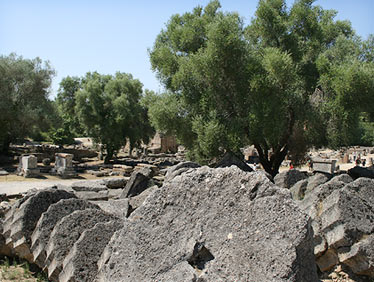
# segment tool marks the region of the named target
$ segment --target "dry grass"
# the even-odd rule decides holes
[[[11,265],[8,257],[0,261],[0,282],[13,282],[17,281],[24,282],[47,282],[48,280],[43,273],[39,272],[31,271],[28,262],[20,262],[13,260]]]

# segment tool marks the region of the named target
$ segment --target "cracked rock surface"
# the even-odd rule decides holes
[[[292,199],[288,190],[277,187],[261,172],[245,172],[233,167],[212,169],[207,167],[190,169],[166,182],[162,187],[154,191],[141,206],[132,213],[121,229],[114,234],[98,262],[99,270],[97,281],[199,281],[259,281],[318,281],[312,248],[312,235],[309,217],[298,208]]]

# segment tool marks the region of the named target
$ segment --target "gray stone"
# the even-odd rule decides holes
[[[85,180],[81,181],[73,182],[71,186],[73,190],[77,191],[81,191],[88,192],[86,191],[95,192],[106,190],[107,190],[107,188],[104,181],[100,180]]]
[[[290,189],[290,191],[293,199],[296,200],[301,200],[304,198],[306,190],[308,184],[308,180],[306,179],[298,181],[295,185],[293,185]]]
[[[312,176],[308,178],[308,184],[306,189],[306,193],[308,193],[320,185],[324,183],[325,183],[331,179],[331,175],[321,173],[317,173]]]
[[[73,167],[73,160],[74,156],[73,154],[61,153],[56,153],[55,156],[55,165],[53,169],[52,168],[52,173],[56,174],[63,178],[67,178],[76,177],[77,175]]]
[[[13,220],[10,228],[11,232],[9,238],[11,241],[13,249],[18,256],[27,260],[33,263],[33,257],[30,251],[31,243],[31,236],[41,215],[49,208],[49,206],[57,202],[62,199],[75,198],[74,194],[61,190],[52,189],[48,188],[37,192],[26,200],[13,215]]]
[[[91,191],[81,191],[75,192],[75,194],[78,198],[86,200],[94,201],[107,200],[109,199],[109,194],[108,190],[104,190],[104,191],[95,192]]]
[[[274,178],[274,181],[276,185],[280,187],[289,189],[299,181],[307,178],[307,176],[302,172],[298,170],[294,169],[290,169],[290,170],[285,171],[277,174]]]
[[[7,201],[4,201],[0,202],[0,218],[2,218],[11,208],[11,206],[9,202]]]
[[[129,210],[129,199],[116,199],[118,200],[100,201],[95,202],[102,210],[106,212],[114,215],[118,217],[119,218],[123,219],[127,217]]]
[[[8,257],[12,256],[12,251],[11,249],[6,243],[5,237],[3,235],[3,220],[4,219],[0,218],[0,256],[8,256]]]
[[[333,182],[340,182],[349,183],[353,181],[352,177],[347,174],[340,174],[342,175],[338,175],[334,177],[329,181]]]
[[[19,161],[19,165],[17,169],[17,171],[20,176],[24,176],[25,178],[32,177],[36,177],[40,175],[40,169],[38,169],[37,164],[37,156],[25,154],[20,156]]]
[[[335,174],[334,173],[336,169],[336,160],[335,160],[316,158],[317,159],[313,159],[313,170],[319,172],[331,174]]]
[[[3,170],[0,169],[0,176],[6,176],[10,174],[6,171],[4,170]]]
[[[200,167],[200,165],[196,163],[188,161],[184,162],[182,162],[167,169],[167,171],[165,177],[165,182],[170,180],[179,175],[187,171],[192,168],[196,168]]]
[[[264,174],[256,172],[247,173],[233,166],[229,168],[213,168],[203,167],[177,176],[150,195],[142,206],[135,210],[124,224],[123,228],[115,233],[99,261],[99,272],[97,281],[188,281],[200,281],[289,281],[318,281],[312,250],[312,236],[309,218],[297,208],[288,191],[280,188],[271,183]],[[186,280],[181,279],[182,273],[186,273]]]
[[[123,227],[123,223],[119,220],[102,223],[97,223],[94,227],[83,232],[79,239],[75,243],[73,247],[64,260],[63,265],[63,270],[59,276],[59,282],[83,282],[94,281],[98,270],[97,262],[104,249],[114,233],[114,232]]]
[[[362,177],[369,178],[373,179],[374,177],[374,170],[358,166],[356,166],[348,170],[348,174],[354,179],[356,179]]]
[[[350,182],[350,177],[341,175],[334,178],[326,183],[321,185],[305,197],[303,201],[299,202],[299,206],[310,215],[313,220],[312,224],[314,236],[314,252],[316,257],[316,261],[321,271],[331,271],[336,265],[344,265],[350,268],[351,271],[358,275],[364,275],[374,279],[374,244],[373,240],[374,236],[374,180],[363,178]]]
[[[119,199],[122,193],[122,189],[108,189],[108,199]]]
[[[45,249],[52,231],[57,222],[64,217],[77,210],[81,210],[89,208],[92,209],[99,209],[99,206],[84,200],[72,198],[70,199],[63,199],[56,203],[51,205],[47,210],[47,211],[43,213],[38,222],[31,237],[32,244],[31,245],[31,251],[33,255],[34,261],[39,267],[43,269],[45,265],[46,254]]]
[[[136,209],[141,206],[147,197],[157,189],[158,189],[158,186],[156,185],[153,186],[147,189],[140,194],[136,196],[131,197],[129,200],[129,204],[131,208],[132,211]]]
[[[215,167],[218,168],[229,167],[233,165],[234,165],[241,169],[241,170],[250,172],[254,170],[249,166],[241,159],[237,157],[237,156],[230,152],[226,152],[224,155],[216,165]]]
[[[111,189],[115,189],[124,188],[127,182],[128,178],[122,177],[118,178],[108,178],[103,181],[107,188]]]
[[[121,195],[121,198],[125,198],[138,195],[148,188],[148,187],[151,177],[153,177],[153,173],[151,169],[147,168],[143,168],[143,169],[136,171],[133,172],[123,191]]]
[[[77,210],[61,219],[55,226],[51,234],[46,251],[47,255],[46,264],[46,268],[48,271],[48,278],[53,281],[58,281],[59,274],[62,270],[62,264],[66,256],[80,236],[84,231],[94,227],[95,224],[101,222],[107,222],[117,219],[114,216],[98,209],[87,209],[83,210]]]

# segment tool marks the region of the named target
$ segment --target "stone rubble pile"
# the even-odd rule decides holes
[[[348,270],[358,277],[356,281],[373,281],[369,279],[374,279],[374,180],[362,177],[354,180],[347,174],[341,174],[330,179],[324,175],[317,174],[307,180],[298,181],[290,190],[299,207],[303,210],[311,217],[312,221],[315,259],[320,271],[326,273],[332,272],[337,268],[343,268]],[[311,182],[315,183],[313,188],[309,190],[308,186]]]
[[[246,172],[233,165],[219,168],[200,167],[197,163],[183,162],[162,171],[151,166],[141,166],[128,177],[122,177],[89,181],[78,181],[68,187],[60,186],[29,192],[4,211],[4,216],[0,221],[0,254],[17,256],[37,265],[46,272],[51,281],[222,281],[316,281],[325,276],[343,277],[348,276],[356,281],[369,281],[374,278],[374,180],[360,177],[355,180],[346,173],[333,177],[328,174],[317,173],[311,176],[296,170],[284,172],[275,177],[275,185],[267,174],[260,171]],[[163,176],[163,185],[156,181],[154,176]]]

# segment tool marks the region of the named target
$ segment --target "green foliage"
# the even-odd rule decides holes
[[[105,160],[107,162],[111,159],[114,153],[122,146],[126,144],[126,139],[129,140],[131,147],[138,147],[142,141],[147,143],[154,132],[148,121],[147,110],[140,102],[142,95],[142,85],[139,80],[134,79],[130,74],[118,73],[114,76],[108,75],[102,75],[96,73],[87,73],[86,77],[83,79],[82,88],[75,93],[75,112],[77,115],[80,123],[89,136],[93,137],[95,142],[103,144],[104,148],[107,152]]]
[[[0,56],[0,151],[6,152],[10,142],[14,141],[18,138],[33,137],[41,137],[40,132],[46,131],[50,128],[53,117],[55,115],[52,103],[48,98],[49,89],[54,72],[47,61],[43,63],[39,58],[31,60],[23,58],[14,54],[7,56]]]
[[[334,21],[336,11],[324,10],[319,6],[313,6],[313,0],[299,0],[288,10],[284,0],[261,0],[251,24],[245,27],[238,13],[221,13],[219,1],[213,1],[204,8],[198,6],[192,12],[173,16],[157,37],[153,47],[149,52],[152,67],[169,92],[161,95],[153,95],[149,113],[152,124],[158,129],[174,133],[191,152],[191,156],[200,161],[207,162],[226,151],[239,152],[240,147],[252,143],[259,152],[261,163],[268,172],[275,175],[282,161],[292,147],[290,155],[301,160],[307,148],[312,145],[320,145],[329,141],[332,146],[346,144],[352,141],[353,128],[357,127],[357,116],[360,111],[368,111],[372,108],[373,90],[373,66],[370,61],[374,52],[372,36],[364,43],[355,35],[348,21]],[[316,102],[316,88],[322,89],[321,99]]]

